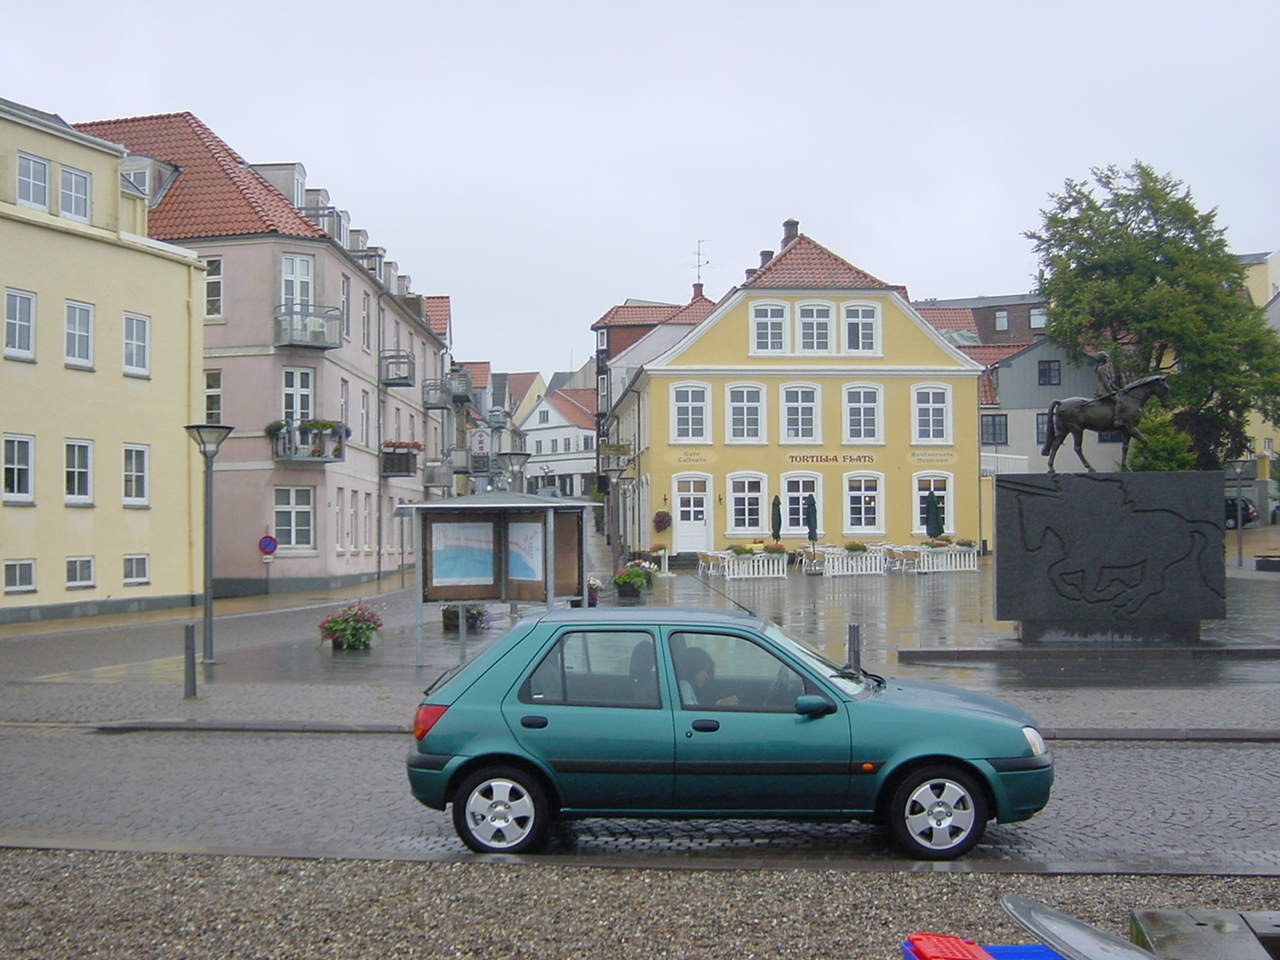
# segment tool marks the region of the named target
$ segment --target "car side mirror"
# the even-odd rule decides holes
[[[836,712],[836,705],[824,697],[819,695],[803,695],[798,697],[795,703],[795,710],[797,714],[804,716],[818,717]]]

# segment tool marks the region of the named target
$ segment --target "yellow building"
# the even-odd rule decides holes
[[[4,563],[0,623],[191,604],[201,592],[201,461],[183,426],[193,421],[201,361],[193,293],[203,269],[190,251],[146,238],[146,196],[120,174],[124,149],[75,130],[58,117],[0,99],[0,282],[4,295],[4,346],[0,369],[0,430],[3,434],[3,495],[0,504],[0,559]]]
[[[787,221],[782,251],[766,260],[673,345],[612,386],[609,443],[629,446],[631,461],[621,493],[622,541],[632,550],[662,541],[675,553],[689,553],[770,538],[774,498],[781,509],[781,540],[793,549],[807,542],[805,500],[811,494],[817,506],[817,537],[820,542],[868,541],[917,542],[925,538],[925,501],[931,492],[941,501],[946,533],[976,539],[979,529],[978,379],[983,367],[959,351],[909,305],[905,289],[876,279],[798,232],[798,223]],[[657,533],[653,520],[660,511],[670,514],[671,528]]]

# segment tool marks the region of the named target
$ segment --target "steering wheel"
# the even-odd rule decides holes
[[[798,677],[788,667],[781,665],[765,696],[763,703],[763,707],[785,707],[801,693],[797,683]]]

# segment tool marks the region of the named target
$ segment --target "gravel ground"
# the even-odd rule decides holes
[[[429,957],[478,958],[835,958],[895,960],[904,936],[919,930],[962,935],[983,944],[1027,943],[1031,937],[1005,917],[997,902],[1005,893],[1031,897],[1126,938],[1130,910],[1202,907],[1247,910],[1280,910],[1280,895],[1275,878],[1055,876],[795,870],[709,871],[308,860],[5,849],[0,852],[0,956],[38,960],[78,958],[360,958]]]

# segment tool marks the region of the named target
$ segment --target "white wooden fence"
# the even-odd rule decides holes
[[[756,553],[742,556],[728,555],[723,562],[724,576],[728,579],[769,578],[787,578],[787,558],[785,554]]]
[[[935,572],[976,571],[978,552],[976,547],[970,548],[951,547],[941,548],[931,548],[921,546],[915,571],[920,573]]]
[[[869,547],[867,551],[853,552],[843,549],[826,551],[822,560],[822,572],[824,577],[831,577],[861,575],[881,575],[886,573],[884,550],[880,547]]]

